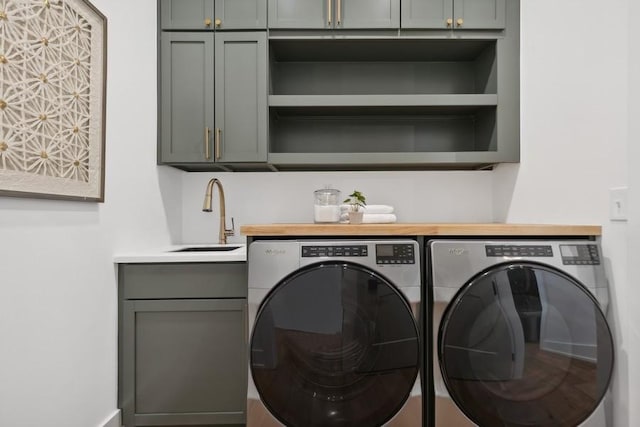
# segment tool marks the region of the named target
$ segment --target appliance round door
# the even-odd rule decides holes
[[[443,379],[452,398],[469,419],[480,426],[502,426],[573,427],[578,425],[592,413],[603,398],[610,380],[613,364],[613,340],[605,318],[592,294],[573,278],[556,269],[535,263],[519,262],[495,266],[470,280],[460,291],[445,311],[440,327],[438,355]]]
[[[349,262],[326,262],[306,267],[292,274],[279,283],[264,300],[257,314],[250,344],[250,364],[253,380],[264,404],[278,420],[288,426],[301,427],[316,426],[351,427],[380,426],[395,415],[409,396],[419,370],[419,347],[418,329],[409,304],[394,285],[370,269]]]

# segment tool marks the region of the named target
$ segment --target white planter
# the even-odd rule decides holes
[[[349,211],[349,223],[352,224],[361,224],[363,219],[363,212],[361,211],[353,212],[355,211]]]

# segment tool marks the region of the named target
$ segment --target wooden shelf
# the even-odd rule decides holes
[[[284,223],[280,224],[258,224],[241,226],[241,235],[254,236],[358,236],[364,235],[373,236],[511,236],[601,236],[601,226],[591,225],[521,224],[473,223],[406,223],[384,224],[361,224],[357,225],[345,224],[327,224]]]

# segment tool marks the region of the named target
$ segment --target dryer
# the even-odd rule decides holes
[[[435,393],[431,405],[435,427],[468,426],[602,427],[607,425],[603,403],[611,378],[614,356],[613,340],[605,315],[608,305],[608,285],[603,268],[600,248],[597,242],[582,240],[513,240],[509,241],[451,240],[428,241],[430,272],[428,279],[432,298],[433,342],[432,382]]]
[[[247,427],[281,426],[300,427],[378,427],[421,427],[423,405],[419,372],[422,360],[420,319],[421,313],[421,277],[418,245],[414,240],[257,240],[248,247],[249,277],[248,293],[250,342]]]

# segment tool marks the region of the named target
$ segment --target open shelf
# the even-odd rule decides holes
[[[407,40],[403,39],[383,40],[271,40],[270,76],[271,80],[271,95],[363,95],[382,94],[391,95],[460,94],[496,94],[497,87],[496,64],[496,40]]]
[[[361,39],[277,39],[270,39],[269,143],[268,161],[280,169],[303,168],[351,169],[369,166],[421,167],[419,165],[484,167],[499,159],[497,117],[500,109],[498,91],[498,39],[381,38]]]
[[[416,108],[398,107],[376,107],[372,108],[350,107],[344,108],[318,107],[305,109],[289,108],[272,109],[270,127],[271,136],[270,153],[412,153],[439,152],[496,151],[495,106],[457,107],[420,107]]]

